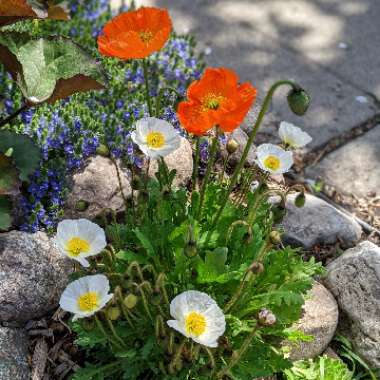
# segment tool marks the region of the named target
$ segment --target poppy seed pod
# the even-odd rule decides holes
[[[109,148],[106,145],[102,144],[101,144],[97,147],[96,152],[97,154],[104,157],[108,157],[110,154]]]
[[[277,321],[276,317],[270,310],[266,309],[262,309],[259,313],[258,315],[258,319],[259,323],[263,326],[273,326]]]
[[[238,149],[239,148],[239,144],[235,139],[231,138],[232,139],[229,139],[226,145],[227,152],[230,154],[231,154],[235,153]]]
[[[307,111],[311,102],[311,98],[307,92],[305,90],[301,89],[292,89],[288,94],[287,98],[290,109],[297,115],[299,116],[303,116]]]

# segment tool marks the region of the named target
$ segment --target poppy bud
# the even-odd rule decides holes
[[[281,233],[275,230],[273,230],[272,232],[271,230],[269,237],[272,244],[276,245],[280,244],[282,240],[281,237]]]
[[[189,258],[193,258],[193,257],[197,256],[197,248],[195,244],[192,244],[188,243],[184,250],[185,255]]]
[[[278,207],[274,207],[272,208],[273,216],[273,220],[275,224],[280,223],[283,219],[286,214],[286,209],[282,207],[281,206],[281,205],[276,206]]]
[[[301,208],[305,205],[306,199],[304,192],[300,192],[296,197],[294,202],[296,207]]]
[[[97,147],[96,152],[97,154],[104,157],[108,157],[110,154],[109,148],[106,145],[102,144],[101,144]]]
[[[264,267],[262,263],[258,262],[253,262],[250,267],[249,269],[252,273],[257,274],[259,274],[263,272],[264,271]]]
[[[266,309],[262,309],[259,313],[258,315],[258,319],[259,323],[263,326],[273,326],[277,321],[276,317],[270,310]]]
[[[111,307],[106,310],[106,315],[109,320],[114,321],[118,320],[121,314],[121,312],[119,308],[115,306],[113,307]]]
[[[138,299],[134,294],[130,294],[124,298],[124,304],[128,309],[132,309],[137,305]]]
[[[233,138],[229,139],[226,145],[227,152],[230,154],[232,154],[236,152],[239,147],[239,143],[234,139]]]
[[[287,97],[288,103],[290,108],[293,112],[294,113],[299,116],[303,116],[307,111],[309,107],[311,100],[310,96],[308,94],[305,90],[301,89],[292,89],[289,93]]]
[[[94,329],[95,327],[95,322],[94,320],[90,318],[86,318],[81,321],[81,325],[84,330],[86,331],[90,331]]]
[[[81,200],[80,200],[76,202],[75,206],[75,210],[81,212],[86,211],[89,205],[87,201]]]

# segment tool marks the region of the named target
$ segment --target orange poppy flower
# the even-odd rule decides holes
[[[257,91],[250,83],[239,84],[237,74],[228,68],[207,68],[201,79],[193,82],[189,87],[187,91],[188,101],[180,102],[177,112],[180,122],[187,131],[196,135],[203,135],[213,127],[217,125],[225,132],[231,132],[241,124],[249,110],[255,99]]]
[[[98,38],[98,47],[101,54],[108,56],[117,57],[124,60],[133,59],[142,59],[161,49],[169,38],[172,28],[171,20],[167,10],[156,8],[144,7],[135,11],[122,13],[114,18],[105,25],[102,33]]]

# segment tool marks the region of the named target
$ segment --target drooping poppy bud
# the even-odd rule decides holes
[[[276,245],[280,244],[282,240],[281,239],[281,233],[279,231],[273,230],[272,232],[271,230],[269,237],[272,244]]]
[[[114,321],[118,320],[121,314],[119,307],[113,306],[115,307],[111,307],[106,310],[106,315],[109,320]]]
[[[301,89],[292,89],[289,93],[287,97],[288,103],[290,108],[293,112],[294,113],[299,116],[303,116],[307,111],[311,102],[311,98],[310,96],[305,90]]]
[[[270,310],[266,309],[262,309],[259,313],[258,315],[258,319],[259,323],[263,326],[273,326],[277,321],[276,317]]]
[[[301,208],[305,205],[306,199],[304,192],[300,192],[296,197],[294,202],[296,207]]]
[[[106,145],[102,144],[101,144],[97,147],[96,152],[97,154],[104,157],[108,157],[110,154],[109,148]]]
[[[137,305],[138,299],[134,294],[130,294],[124,298],[124,304],[128,309],[132,309]]]
[[[226,145],[227,152],[230,154],[231,154],[235,153],[238,149],[239,148],[239,144],[235,139],[231,138],[232,139],[229,139]]]

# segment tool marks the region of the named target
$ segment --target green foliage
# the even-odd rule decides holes
[[[12,204],[8,197],[2,196],[0,196],[0,231],[3,230],[7,230],[11,225],[11,216]]]
[[[128,312],[131,325],[121,328],[125,323],[124,318],[113,323],[126,347],[121,350],[111,339],[106,346],[98,328],[88,332],[80,327],[75,327],[78,334],[77,344],[86,350],[88,358],[95,358],[88,367],[77,373],[75,379],[119,378],[134,380],[146,377],[158,379],[211,379],[231,360],[232,353],[238,351],[248,339],[250,343],[236,366],[229,371],[231,378],[245,380],[268,375],[292,367],[280,347],[280,341],[291,336],[295,341],[308,339],[287,330],[300,316],[305,294],[312,286],[312,276],[322,273],[321,266],[314,261],[304,262],[298,252],[288,247],[279,249],[268,242],[267,235],[272,225],[271,206],[265,202],[257,206],[257,216],[253,225],[246,223],[249,211],[260,194],[250,194],[247,206],[229,201],[211,239],[207,241],[206,235],[210,227],[210,215],[217,206],[218,198],[225,190],[222,184],[213,183],[207,190],[205,208],[201,218],[197,219],[196,203],[189,202],[187,194],[183,189],[169,191],[160,183],[150,179],[148,190],[139,201],[127,209],[124,223],[112,223],[106,227],[107,238],[116,250],[113,260],[103,259],[105,266],[99,266],[97,271],[106,273],[111,280],[113,289],[119,289],[123,295],[134,294],[138,299],[137,305]],[[192,349],[190,343],[186,344],[184,357],[174,373],[167,372],[176,349],[180,343],[181,336],[168,328],[165,322],[170,319],[168,300],[187,289],[197,289],[210,295],[226,310],[227,330],[218,348],[212,351],[216,367],[214,371],[208,366],[210,353],[200,347],[197,359],[186,357]],[[273,326],[260,326],[257,321],[257,313],[264,308],[269,309],[275,314],[277,321]],[[264,269],[262,273],[253,274],[249,269],[252,263],[258,260],[262,262]],[[114,362],[112,377],[100,368]],[[118,300],[113,302],[120,307],[125,315],[126,310]],[[195,191],[192,199],[198,199]]]
[[[325,356],[321,356],[313,360],[296,361],[293,365],[293,367],[284,371],[287,380],[353,380],[353,374],[341,360],[332,358]]]
[[[11,156],[19,172],[19,177],[21,181],[27,181],[29,176],[31,175],[38,166],[41,159],[41,154],[38,148],[29,137],[24,135],[18,134],[8,131],[0,131],[0,152],[5,153],[11,149],[12,154]]]
[[[36,39],[21,33],[8,32],[0,34],[1,56],[1,61],[16,80],[25,98],[33,104],[41,103],[48,100],[52,102],[69,96],[78,91],[86,91],[94,89],[102,89],[106,82],[105,76],[100,66],[79,46],[70,40],[61,37],[41,38]]]

